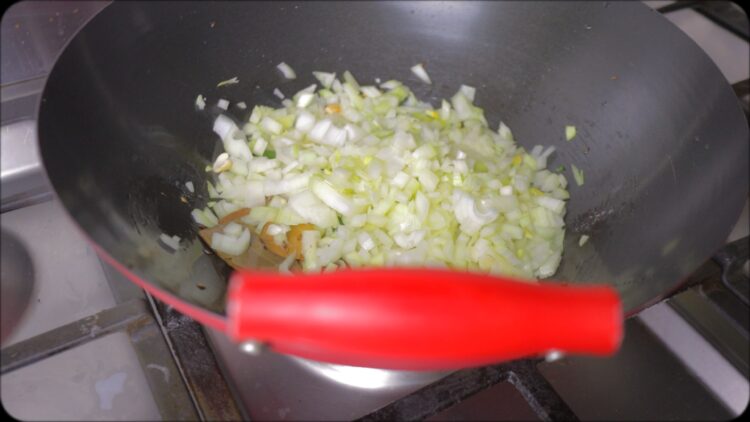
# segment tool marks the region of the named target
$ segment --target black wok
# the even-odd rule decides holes
[[[204,255],[189,211],[207,202],[205,169],[220,148],[211,129],[211,113],[198,113],[193,106],[196,95],[275,106],[274,87],[291,93],[312,83],[311,70],[350,71],[361,80],[396,78],[408,82],[419,97],[435,102],[452,94],[463,83],[478,87],[477,104],[485,109],[491,126],[502,120],[512,128],[519,143],[529,148],[536,144],[556,145],[557,151],[549,166],[576,164],[585,172],[585,186],[570,186],[564,259],[554,278],[585,283],[611,282],[620,294],[627,316],[665,297],[722,244],[739,214],[748,192],[748,128],[735,96],[715,65],[698,46],[656,12],[636,2],[321,2],[299,3],[273,2],[125,2],[112,4],[91,20],[63,51],[48,78],[39,109],[38,129],[41,155],[50,181],[66,209],[106,259],[159,297],[213,327],[224,328],[224,288],[228,270],[216,257]],[[193,242],[174,255],[156,243],[161,232]],[[434,84],[419,84],[408,68],[418,62],[426,63]],[[285,60],[300,75],[295,81],[284,80],[274,66]],[[577,139],[566,143],[562,127],[571,124],[578,127]],[[238,75],[240,84],[216,89],[217,82]],[[581,233],[592,238],[584,248],[576,245]],[[184,181],[193,181],[197,194],[188,196]],[[205,288],[195,288],[198,278]]]

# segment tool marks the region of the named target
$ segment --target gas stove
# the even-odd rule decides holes
[[[18,419],[133,420],[382,420],[405,419],[453,420],[650,419],[728,419],[741,413],[748,403],[748,205],[722,250],[693,274],[681,292],[626,321],[623,348],[612,358],[548,356],[546,360],[522,360],[452,372],[406,372],[323,364],[261,350],[244,349],[214,330],[206,329],[143,292],[96,256],[55,198],[43,174],[36,149],[35,106],[55,57],[74,33],[108,3],[107,2],[22,2],[10,7],[2,19],[2,135],[2,230],[20,240],[19,246],[31,257],[34,287],[24,318],[2,345],[2,371],[0,393],[5,410]],[[740,8],[726,2],[656,1],[646,2],[693,38],[713,59],[748,108],[748,19]]]

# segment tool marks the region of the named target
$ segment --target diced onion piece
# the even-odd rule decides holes
[[[161,234],[160,234],[159,238],[162,242],[173,250],[175,251],[179,249],[180,238],[176,236],[169,236],[163,233]]]
[[[294,175],[278,181],[269,180],[263,181],[263,191],[268,196],[292,193],[307,188],[310,178],[310,174],[300,174],[298,175]]]
[[[185,184],[185,185],[187,189],[190,193],[194,193],[194,186],[192,181],[187,181]]]
[[[361,89],[362,93],[366,96],[370,98],[374,98],[378,97],[383,94],[375,87],[371,86],[362,86]]]
[[[236,107],[243,110],[247,108],[247,106],[245,102],[239,102],[235,104]]]
[[[237,223],[233,222],[231,222],[224,227],[222,231],[225,234],[232,237],[238,237],[242,234],[243,226]]]
[[[419,181],[425,189],[427,191],[433,191],[437,188],[439,181],[438,177],[432,171],[428,170],[423,170],[419,172],[418,171],[417,176]]]
[[[273,93],[278,98],[283,100],[285,97],[283,93],[278,88],[274,88]]]
[[[227,110],[229,105],[229,101],[225,99],[219,99],[216,106],[224,110]]]
[[[576,127],[572,125],[569,125],[565,126],[565,136],[567,141],[571,141],[576,135]]]
[[[480,228],[496,219],[499,214],[491,209],[480,211],[477,206],[475,199],[468,194],[459,190],[455,190],[453,194],[453,208],[454,214],[461,227],[462,231],[471,234],[478,232]]]
[[[350,200],[340,194],[329,184],[323,181],[313,181],[311,184],[312,191],[317,197],[327,205],[340,213],[344,215],[350,215],[353,209],[353,205]]]
[[[280,234],[285,233],[285,231],[283,227],[279,225],[275,224],[270,224],[267,229],[267,233],[271,236],[275,236]]]
[[[284,62],[282,62],[277,65],[277,69],[281,72],[286,79],[294,79],[296,78],[296,74],[294,70],[287,64]]]
[[[287,255],[285,259],[279,264],[278,268],[280,273],[289,274],[291,274],[290,268],[291,266],[295,261],[297,256],[296,252],[292,252],[291,254]]]
[[[344,130],[345,130],[347,135],[347,139],[351,141],[356,141],[362,138],[365,134],[358,126],[350,124],[346,124],[348,125],[345,125]]]
[[[429,76],[421,63],[411,66],[411,70],[419,79],[428,84],[431,84],[431,80]]]
[[[239,80],[237,76],[236,76],[229,79],[222,81],[217,84],[217,87],[221,87],[223,86],[235,84],[239,83]]]
[[[584,183],[584,176],[583,171],[579,169],[579,168],[572,164],[571,165],[571,170],[573,174],[574,178],[575,181],[578,186],[582,186]]]
[[[238,237],[231,236],[218,232],[213,232],[211,239],[211,247],[220,252],[233,256],[238,256],[244,253],[248,248],[250,243],[251,237],[249,230],[245,228]]]
[[[201,96],[203,95],[198,95],[195,102],[196,107],[200,110],[204,110],[206,104],[205,101],[205,97]]]
[[[264,157],[259,157],[252,160],[248,165],[248,171],[255,173],[264,173],[276,168],[279,166],[279,161],[271,159]]]
[[[263,138],[258,138],[253,146],[252,152],[257,156],[262,156],[265,151],[268,145],[268,142]]]
[[[546,196],[538,196],[537,199],[537,203],[542,206],[556,213],[561,213],[565,205],[564,201],[552,197]]]
[[[333,227],[338,223],[335,211],[321,201],[309,190],[304,190],[289,197],[289,206],[307,221],[319,227],[324,228]]]
[[[345,129],[336,127],[335,125],[331,125],[327,132],[325,134],[322,140],[319,141],[320,143],[332,146],[338,147],[343,146],[347,139],[347,132]]]
[[[475,98],[476,89],[473,87],[465,85],[461,85],[459,89],[459,91],[463,93],[469,101],[474,102]]]
[[[396,89],[402,85],[399,81],[394,80],[390,80],[380,84],[380,87],[385,89],[392,90]]]
[[[416,247],[422,240],[426,234],[426,230],[418,230],[407,234],[403,233],[398,233],[393,236],[393,238],[397,245],[404,249],[411,249]]]
[[[326,134],[331,127],[333,123],[328,119],[324,119],[317,122],[312,128],[307,136],[312,140],[318,142],[322,142],[324,139]]]
[[[255,180],[246,182],[241,193],[240,199],[244,201],[243,205],[250,208],[263,205],[265,204],[265,193],[264,189],[263,182]]]
[[[392,180],[391,183],[395,186],[399,188],[403,188],[408,182],[410,178],[409,175],[403,172],[398,172]]]
[[[297,93],[298,95],[301,94],[305,93],[314,94],[317,87],[318,86],[314,83],[310,85],[301,90]]]
[[[306,133],[313,129],[316,125],[316,121],[314,115],[306,111],[301,111],[298,115],[295,124],[295,128],[302,133]]]
[[[335,79],[336,75],[335,73],[331,73],[318,71],[312,71],[313,74],[318,81],[320,81],[321,85],[327,89],[330,89]]]
[[[297,107],[301,108],[305,108],[306,107],[314,100],[315,96],[313,93],[309,93],[305,92],[306,93],[301,93],[298,98],[296,103]]]
[[[238,129],[237,125],[236,125],[232,119],[222,114],[215,119],[213,127],[213,131],[223,140],[229,137],[230,134]]]
[[[364,249],[364,250],[369,251],[376,247],[375,243],[371,236],[366,232],[360,232],[357,237],[359,245]]]
[[[498,133],[502,138],[507,140],[509,141],[513,141],[514,139],[512,133],[510,129],[505,123],[501,121],[499,125],[498,132]]]
[[[195,222],[205,227],[211,227],[217,224],[218,220],[213,214],[210,210],[205,210],[195,209],[190,213]]]
[[[226,152],[220,154],[216,159],[214,163],[212,168],[215,173],[219,173],[230,169],[232,165],[232,161],[230,160],[229,156]]]
[[[581,236],[578,243],[579,247],[581,247],[589,240],[589,236],[584,234],[584,235]]]
[[[459,119],[464,120],[471,118],[474,114],[473,108],[470,101],[468,99],[463,93],[459,91],[451,98],[451,103]]]
[[[268,132],[278,135],[283,131],[283,127],[280,123],[273,119],[269,117],[264,117],[260,123],[261,127]]]

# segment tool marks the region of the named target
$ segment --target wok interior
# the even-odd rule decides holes
[[[571,197],[566,218],[567,230],[562,264],[553,279],[613,283],[620,291],[626,310],[631,312],[667,293],[721,245],[738,216],[747,191],[747,127],[728,84],[708,57],[675,27],[643,5],[629,2],[596,3],[480,2],[357,2],[267,3],[130,2],[112,4],[90,22],[68,46],[51,72],[40,107],[39,126],[41,155],[52,184],[76,222],[104,250],[140,277],[194,304],[222,313],[227,266],[212,256],[204,255],[190,211],[207,203],[205,168],[221,147],[211,129],[216,109],[197,112],[193,101],[202,93],[210,106],[220,98],[248,103],[247,111],[230,108],[231,115],[244,121],[255,104],[279,106],[274,87],[289,95],[314,82],[311,71],[351,71],[359,81],[398,79],[407,83],[419,98],[437,105],[464,84],[477,87],[477,105],[483,108],[492,127],[502,120],[512,128],[517,141],[528,149],[537,144],[556,146],[549,168],[574,164],[585,172],[586,184],[577,188],[568,172]],[[156,242],[160,233],[180,236],[188,247],[172,255]],[[411,65],[424,62],[434,84],[423,85],[408,71]],[[282,61],[292,65],[299,77],[286,81],[274,67]],[[574,142],[565,142],[563,126],[573,124],[579,130]],[[216,89],[217,82],[237,76],[241,83]],[[592,238],[583,248],[576,245],[582,233]],[[183,183],[193,181],[197,193],[189,194]],[[272,262],[259,255],[258,265],[272,266]]]

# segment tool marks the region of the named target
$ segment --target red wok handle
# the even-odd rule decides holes
[[[505,277],[436,269],[369,269],[317,274],[283,275],[277,273],[239,272],[231,277],[228,295],[228,334],[237,341],[255,340],[267,343],[276,351],[321,361],[349,365],[398,369],[448,369],[493,363],[553,351],[609,356],[619,348],[622,335],[622,312],[618,294],[609,286],[574,286],[549,283],[531,283]]]

